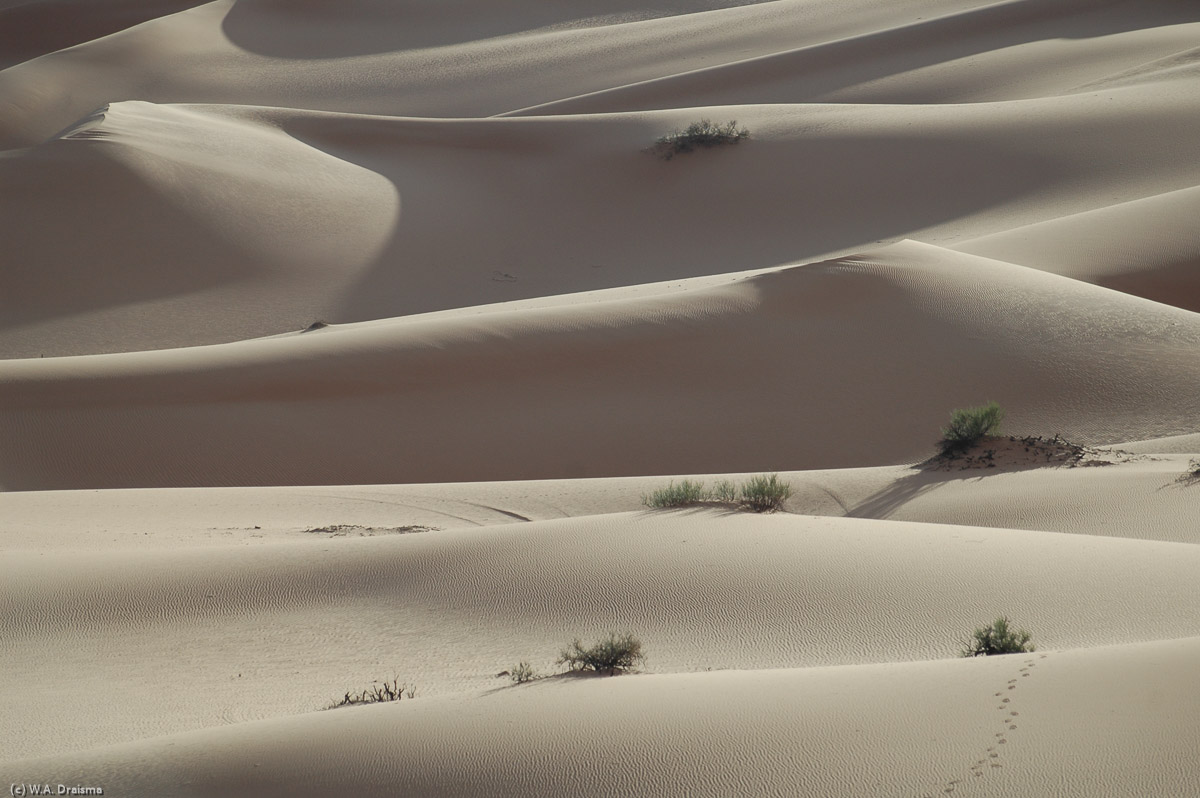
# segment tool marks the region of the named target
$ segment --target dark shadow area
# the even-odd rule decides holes
[[[1095,282],[1100,286],[1194,312],[1200,312],[1200,260],[1176,263],[1151,270],[1100,278]]]
[[[22,4],[0,9],[0,70],[43,55],[110,35],[150,20],[202,5],[210,0],[31,0]]]
[[[6,243],[6,260],[0,272],[0,330],[198,292],[254,275],[243,266],[247,258],[216,231],[203,226],[185,210],[154,197],[156,190],[122,163],[79,150],[79,143],[56,142],[31,150],[20,151],[0,160],[0,236]]]
[[[845,516],[850,518],[887,519],[898,509],[914,499],[940,487],[948,482],[981,477],[978,473],[964,476],[941,473],[925,470],[918,467],[912,473],[896,480],[885,488],[868,497],[847,511]]]
[[[649,110],[707,105],[772,104],[805,102],[856,85],[1023,44],[1056,39],[1077,40],[1200,21],[1200,6],[1162,0],[1096,3],[1076,0],[1026,0],[1018,3],[1002,3],[881,31],[744,61],[715,66],[642,84],[615,87],[593,96],[583,96],[512,111],[508,115],[572,112],[574,103],[584,104],[589,113]]]
[[[493,120],[500,145],[493,151],[461,148],[451,138],[431,148],[429,138],[437,129],[421,134],[387,121],[355,120],[359,146],[345,147],[322,128],[297,118],[284,124],[286,131],[305,143],[386,176],[405,197],[405,210],[391,241],[337,311],[339,321],[358,321],[457,308],[484,283],[491,303],[800,263],[836,251],[858,251],[989,208],[1003,205],[1067,178],[1058,164],[995,141],[863,133],[782,141],[743,141],[737,147],[696,153],[684,162],[664,162],[637,150],[562,156],[551,150],[538,127],[502,129],[507,120]],[[512,202],[528,209],[523,214],[496,213],[496,206]],[[619,121],[605,121],[618,139],[627,135]],[[512,280],[495,281],[495,270],[512,276]],[[696,201],[706,195],[720,201]]]
[[[1132,458],[1130,454],[1114,450],[1103,450],[1080,446],[1055,435],[1049,439],[1039,436],[1000,436],[986,437],[973,447],[938,454],[912,467],[911,473],[896,480],[847,511],[847,517],[886,519],[901,507],[917,498],[951,482],[1044,468],[1068,468],[1104,466]]]
[[[223,32],[237,46],[260,55],[296,59],[330,59],[453,45],[548,28],[588,27],[762,3],[769,0],[706,0],[702,2],[673,2],[669,0],[587,0],[569,3],[555,2],[478,3],[474,0],[238,0],[223,22]],[[351,27],[343,24],[347,18],[356,21]]]

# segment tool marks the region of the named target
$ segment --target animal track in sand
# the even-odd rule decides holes
[[[992,696],[1002,699],[996,708],[1003,713],[1001,720],[1001,731],[994,733],[994,744],[986,749],[983,757],[973,762],[969,769],[973,778],[980,778],[989,770],[1003,768],[998,746],[1008,746],[1010,733],[1019,730],[1015,720],[1021,713],[1011,708],[1012,697],[1003,697],[1011,691],[1016,690],[1021,678],[1028,678],[1031,670],[1036,664],[1033,659],[1019,661],[1021,666],[1017,672],[1020,676],[1006,680],[1006,685]],[[958,785],[962,783],[961,778],[945,782],[942,791],[945,795],[953,793]],[[1038,659],[1044,659],[1048,656],[1042,653]]]

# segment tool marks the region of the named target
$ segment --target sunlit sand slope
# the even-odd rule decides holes
[[[1200,551],[1196,545],[1003,529],[783,515],[763,516],[708,511],[661,514],[631,513],[460,530],[359,538],[312,535],[304,542],[104,552],[7,552],[3,561],[5,705],[18,716],[42,718],[40,725],[7,728],[3,748],[17,755],[49,754],[157,734],[315,710],[347,691],[396,674],[425,697],[503,685],[497,674],[524,659],[546,672],[569,640],[629,628],[645,641],[652,672],[809,666],[954,657],[971,629],[1003,613],[1032,630],[1042,648],[1080,647],[1200,635],[1200,599],[1193,587]]]
[[[910,242],[858,256],[778,271],[722,286],[628,300],[471,315],[452,315],[318,330],[286,337],[187,350],[11,362],[0,376],[0,404],[12,422],[1,430],[0,484],[9,489],[260,484],[350,484],[732,472],[895,463],[927,457],[950,408],[996,399],[1030,432],[1059,432],[1087,444],[1191,432],[1200,408],[1200,316],[1035,270]]]
[[[317,320],[338,323],[766,268],[873,248],[878,241],[907,237],[948,245],[982,237],[980,254],[1082,278],[1186,307],[1195,237],[1189,223],[1200,167],[1195,136],[1200,104],[1194,92],[1170,87],[1017,102],[934,106],[804,105],[740,106],[606,116],[483,120],[424,120],[229,106],[177,106],[121,101],[73,124],[59,139],[0,157],[0,231],[15,255],[0,276],[0,353],[10,357],[54,356],[217,343],[302,329]],[[656,138],[701,116],[740,119],[752,135],[738,146],[663,161],[643,152]]]
[[[959,661],[559,681],[529,685],[485,694],[426,699],[226,727],[5,766],[10,778],[97,783],[138,795],[317,796],[348,789],[357,795],[470,796],[723,796],[727,795],[984,796],[1187,796],[1194,787],[1200,689],[1192,675],[1200,664],[1200,638],[1144,644]]]

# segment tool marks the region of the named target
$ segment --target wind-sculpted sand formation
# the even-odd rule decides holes
[[[573,2],[454,0],[0,0],[0,785],[14,795],[211,796],[1029,796],[1200,796],[1200,231],[1200,7],[1178,0],[580,0]],[[633,633],[647,658],[613,677],[565,671],[559,652],[612,633]],[[972,445],[938,447],[951,411],[992,401],[1005,410],[1003,425]],[[963,658],[972,632],[1003,616],[1032,633],[1034,651]],[[728,499],[738,483],[772,472],[791,490],[778,513],[752,513]],[[700,487],[702,503],[652,510],[656,491]]]

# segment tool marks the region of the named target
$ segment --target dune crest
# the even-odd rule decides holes
[[[0,674],[0,769],[15,792],[166,796],[361,795],[468,796],[1192,796],[1197,782],[1200,512],[1200,156],[1199,7],[1179,0],[511,0],[0,0]],[[609,679],[562,675],[562,650],[628,633],[647,655],[637,671]],[[964,659],[971,634],[1001,619],[1031,634],[1035,652]],[[994,401],[1004,418],[944,458],[943,427]],[[402,701],[325,711],[341,697],[370,695],[385,679]],[[779,488],[778,512],[755,514],[740,485]]]

